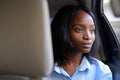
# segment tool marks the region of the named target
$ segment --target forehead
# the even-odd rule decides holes
[[[72,23],[87,24],[94,24],[94,22],[92,16],[85,12],[85,11],[81,11],[77,13],[72,20]]]

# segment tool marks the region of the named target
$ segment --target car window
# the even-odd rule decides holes
[[[111,6],[111,1],[109,0],[104,0],[104,12],[109,21],[112,26],[112,27],[116,34],[119,41],[120,41],[120,17],[115,16],[115,13],[114,15],[113,10]],[[120,6],[119,5],[119,7],[120,7]]]

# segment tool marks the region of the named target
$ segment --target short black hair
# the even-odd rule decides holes
[[[77,6],[73,5],[68,5],[63,7],[57,12],[57,13],[53,19],[52,23],[51,23],[52,39],[53,46],[54,60],[55,63],[59,63],[57,64],[60,65],[60,66],[64,64],[64,62],[69,58],[67,58],[68,56],[64,53],[69,50],[69,51],[71,50],[73,46],[71,41],[70,38],[70,33],[69,35],[71,26],[71,21],[77,13],[81,11],[85,11],[87,13],[93,18],[95,26],[96,26],[95,18],[92,12],[93,11],[91,11],[86,7],[82,5]],[[96,33],[96,38],[92,47],[91,51],[87,54],[86,53],[84,54],[88,59],[90,55],[92,55],[96,52],[98,43],[97,40],[98,42],[97,37],[98,32],[96,29],[95,35]]]

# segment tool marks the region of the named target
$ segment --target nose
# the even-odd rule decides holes
[[[87,31],[86,31],[83,36],[83,39],[88,40],[90,39],[90,33]]]

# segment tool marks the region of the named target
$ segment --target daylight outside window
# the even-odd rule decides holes
[[[111,1],[110,3],[111,0],[103,0],[104,2],[103,7],[104,5],[104,12],[110,23],[112,27],[115,32],[116,35],[119,42],[120,45],[120,17],[117,17],[115,16],[111,7],[111,3],[110,5]]]

